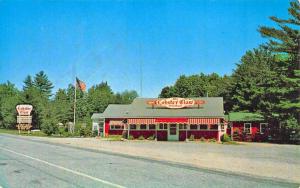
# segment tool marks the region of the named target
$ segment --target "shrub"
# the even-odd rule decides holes
[[[69,132],[64,132],[63,135],[65,137],[69,137],[73,136],[73,134]]]
[[[194,141],[195,139],[193,134],[191,135],[190,135],[189,139],[190,141]]]
[[[144,140],[145,139],[142,135],[138,137],[138,140]]]
[[[150,136],[146,139],[149,140],[154,140],[155,138],[155,136],[153,135],[151,136]]]
[[[209,142],[216,142],[216,139],[214,138],[212,139],[210,139]]]
[[[87,137],[92,135],[92,133],[90,129],[88,128],[82,128],[84,127],[80,128],[79,133],[80,137],[81,136]]]
[[[43,122],[41,127],[43,132],[49,136],[58,132],[58,127],[57,123],[53,120],[49,119],[50,120],[47,120]]]
[[[225,134],[222,135],[221,140],[223,142],[230,142],[231,140],[230,136],[225,133]]]
[[[131,134],[128,139],[131,140],[135,139],[134,138]]]
[[[94,137],[98,136],[98,130],[94,130],[92,134],[93,138]]]
[[[207,140],[203,137],[201,137],[200,140],[201,142],[205,142]]]
[[[122,133],[122,138],[127,139],[128,135],[128,132],[124,130]]]

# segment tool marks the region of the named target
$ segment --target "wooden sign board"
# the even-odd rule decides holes
[[[192,107],[196,105],[200,105],[205,104],[205,101],[203,100],[197,100],[186,98],[182,98],[174,97],[172,98],[161,99],[151,100],[147,101],[147,104],[153,106],[158,106],[162,107],[180,109],[178,108]]]
[[[17,111],[19,116],[30,116],[31,110],[32,112],[33,107],[32,105],[24,104],[20,104],[22,105],[17,105],[16,108]]]
[[[17,123],[20,124],[31,124],[32,122],[32,116],[17,116]]]

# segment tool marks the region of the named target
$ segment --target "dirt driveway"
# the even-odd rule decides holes
[[[47,141],[54,143],[65,144],[73,146],[123,154],[148,158],[192,165],[198,167],[244,174],[255,176],[262,176],[270,178],[275,178],[292,182],[300,183],[300,146],[294,145],[282,145],[262,143],[244,143],[240,145],[226,145],[214,143],[188,142],[166,142],[144,141],[106,141],[94,138],[46,138],[40,137],[30,138],[26,137],[30,139]]]

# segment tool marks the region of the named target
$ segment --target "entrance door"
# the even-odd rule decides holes
[[[168,140],[173,141],[177,141],[179,140],[179,136],[177,124],[169,124],[168,129]]]

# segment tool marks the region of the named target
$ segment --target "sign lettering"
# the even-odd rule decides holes
[[[27,104],[23,105],[17,105],[16,107],[17,113],[18,111],[19,116],[29,116],[33,108],[32,105],[28,105]]]
[[[187,98],[183,98],[173,97],[174,98],[161,99],[151,100],[147,101],[147,104],[153,106],[159,106],[169,108],[179,108],[192,107],[196,105],[200,105],[205,103],[205,101],[201,100],[196,100]]]

